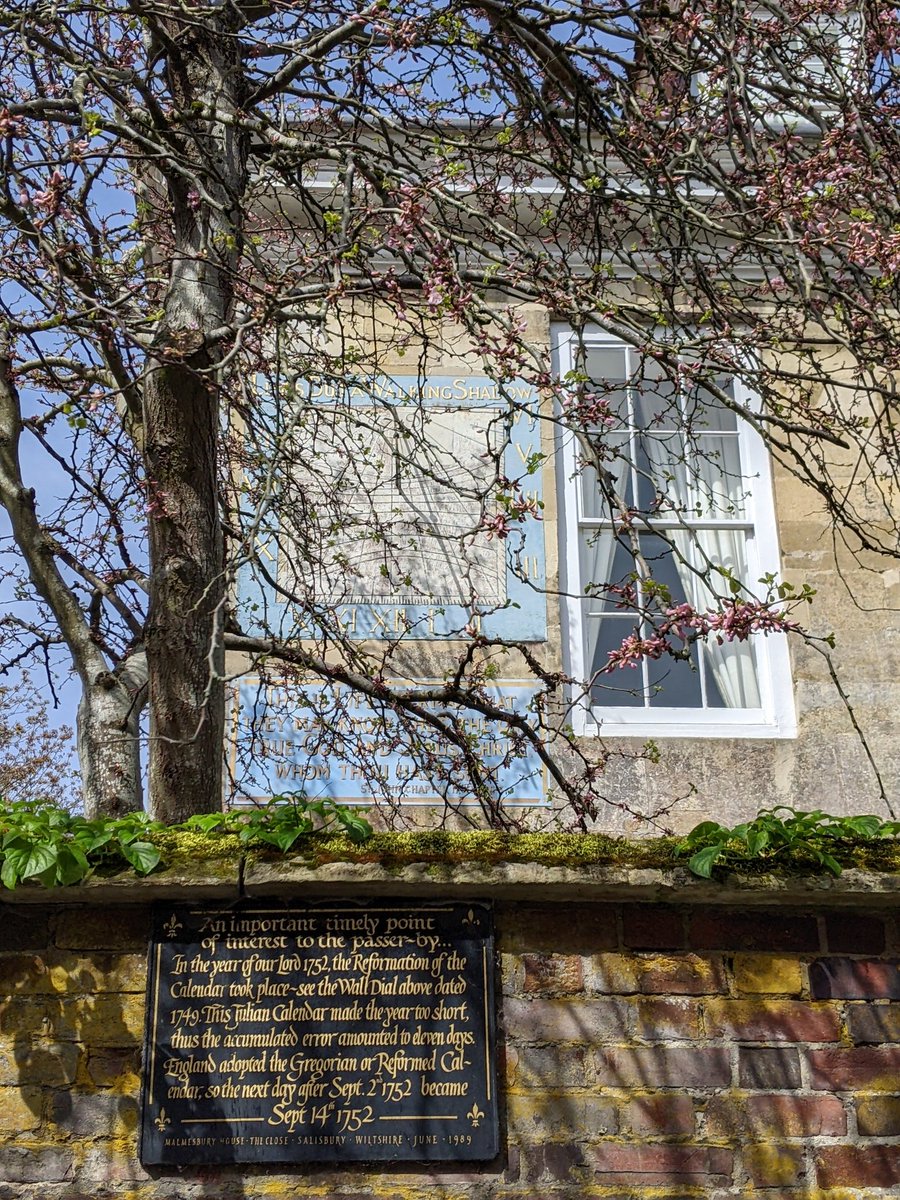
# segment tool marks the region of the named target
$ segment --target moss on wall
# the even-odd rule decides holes
[[[414,863],[479,864],[526,863],[573,868],[606,865],[640,868],[684,868],[686,860],[680,839],[670,838],[631,841],[598,834],[535,833],[513,834],[491,831],[450,832],[436,831],[377,833],[360,845],[341,835],[327,833],[306,835],[286,856],[263,846],[242,846],[236,836],[194,831],[167,830],[152,837],[162,852],[164,865],[183,868],[196,862],[207,871],[218,862],[232,867],[244,856],[256,861],[292,860],[311,868],[330,863],[380,863],[388,869]],[[882,872],[900,871],[900,843],[893,839],[851,842],[838,849],[837,856],[843,866]],[[820,873],[824,869],[800,848],[774,862],[770,859],[748,859],[739,863],[741,871],[756,874]]]

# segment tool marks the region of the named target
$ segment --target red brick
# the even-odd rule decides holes
[[[571,1182],[572,1173],[577,1172],[586,1165],[584,1148],[576,1143],[550,1143],[537,1146],[523,1147],[521,1151],[522,1157],[521,1175],[526,1183],[535,1183],[545,1178],[558,1182]]]
[[[580,957],[569,955],[526,954],[521,957],[524,971],[524,989],[525,993],[544,992],[552,994],[577,994],[583,990],[583,969]]]
[[[601,1186],[620,1184],[633,1186],[662,1187],[668,1184],[682,1184],[726,1186],[732,1182],[733,1156],[730,1150],[713,1147],[658,1144],[654,1145],[627,1145],[619,1143],[607,1143],[587,1148],[586,1155]]]
[[[832,913],[825,917],[826,939],[828,949],[833,952],[840,953],[877,955],[883,953],[885,946],[885,924],[883,919],[849,913]]]
[[[900,1183],[900,1145],[868,1145],[864,1147],[847,1145],[820,1148],[815,1151],[814,1158],[819,1186],[826,1187],[853,1187],[886,1188]]]
[[[793,1047],[748,1047],[740,1046],[739,1051],[739,1083],[741,1087],[769,1090],[782,1089],[798,1089],[801,1085],[799,1050]]]
[[[689,999],[675,999],[658,998],[637,1001],[635,1035],[642,1039],[654,1041],[697,1039],[700,1035],[700,1008],[697,1001]]]
[[[623,1108],[621,1114],[622,1121],[634,1135],[655,1137],[664,1136],[692,1136],[695,1130],[694,1102],[687,1096],[670,1094],[638,1097],[631,1100]]]
[[[596,903],[568,904],[558,906],[518,904],[503,905],[498,911],[497,918],[498,938],[501,951],[511,953],[548,953],[581,955],[618,947],[618,937],[615,905]]]
[[[852,1040],[857,1044],[864,1043],[874,1044],[900,1042],[900,1004],[878,1005],[864,1003],[856,1005],[849,1005],[847,1009],[848,1027]]]
[[[815,952],[819,950],[819,935],[816,918],[808,916],[786,916],[778,910],[765,910],[749,913],[717,912],[713,909],[694,914],[691,921],[689,943],[693,948],[703,950],[789,950],[801,952]]]
[[[808,1004],[801,1001],[779,1000],[735,1000],[711,999],[705,1003],[706,1026],[708,1035],[746,1041],[828,1042],[840,1040],[840,1023],[838,1011],[833,1006]]]
[[[684,918],[680,911],[663,906],[651,905],[624,905],[622,911],[624,945],[633,949],[656,950],[680,949],[686,946]]]
[[[809,965],[810,993],[814,999],[900,999],[900,965],[895,961],[861,960],[839,957],[817,959]]]
[[[863,1136],[895,1137],[900,1135],[900,1095],[858,1098],[856,1103],[858,1132]]]
[[[876,1047],[844,1048],[828,1048],[808,1051],[811,1085],[814,1089],[833,1091],[860,1090],[873,1090],[891,1092],[896,1090],[900,1071],[900,1047]]]
[[[707,1131],[710,1137],[749,1136],[755,1139],[780,1137],[843,1136],[846,1132],[847,1124],[845,1111],[839,1099],[831,1096],[763,1095],[742,1096],[733,1093],[714,1097],[707,1106]]]
[[[652,994],[696,995],[728,992],[723,965],[719,957],[711,958],[688,954],[675,956],[661,956],[646,960],[636,959],[639,972],[639,985],[641,992]]]
[[[523,1042],[581,1042],[592,1043],[618,1041],[629,1036],[632,1008],[627,1002],[613,999],[562,1000],[509,998],[504,1001],[503,1011],[507,1033],[512,1040]]]
[[[598,1083],[603,1086],[618,1087],[680,1087],[688,1089],[698,1089],[728,1086],[731,1081],[731,1067],[728,1049],[722,1047],[666,1046],[638,1047],[613,1047],[594,1051],[594,1065]]]

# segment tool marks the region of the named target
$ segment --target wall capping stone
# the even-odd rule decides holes
[[[840,876],[728,875],[717,881],[694,878],[685,868],[671,869],[606,865],[552,866],[530,863],[425,862],[391,866],[378,862],[334,862],[314,867],[293,858],[272,861],[228,860],[169,868],[142,879],[130,872],[56,889],[25,885],[1,896],[9,904],[141,904],[171,900],[229,900],[270,896],[322,897],[387,895],[429,897],[474,896],[506,900],[665,903],[762,907],[815,904],[830,908],[858,908],[891,905],[900,895],[900,874],[848,869]]]

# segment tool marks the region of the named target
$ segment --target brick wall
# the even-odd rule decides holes
[[[0,914],[0,1199],[255,1200],[265,1197],[314,1197],[320,1200],[467,1200],[545,1197],[683,1200],[693,1196],[813,1200],[857,1200],[900,1192],[900,980],[897,932],[893,915],[836,911],[821,914],[608,903],[502,903],[496,905],[499,945],[503,1160],[476,1170],[350,1169],[143,1171],[135,1157],[148,908],[137,905],[99,908],[4,906]]]

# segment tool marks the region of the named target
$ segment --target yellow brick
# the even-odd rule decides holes
[[[797,1184],[802,1167],[802,1147],[759,1144],[746,1147],[744,1154],[744,1163],[751,1180],[759,1187],[767,1188],[778,1187],[791,1187]]]
[[[739,955],[735,956],[734,965],[735,982],[739,992],[799,995],[802,989],[801,964],[794,958],[765,955]]]

